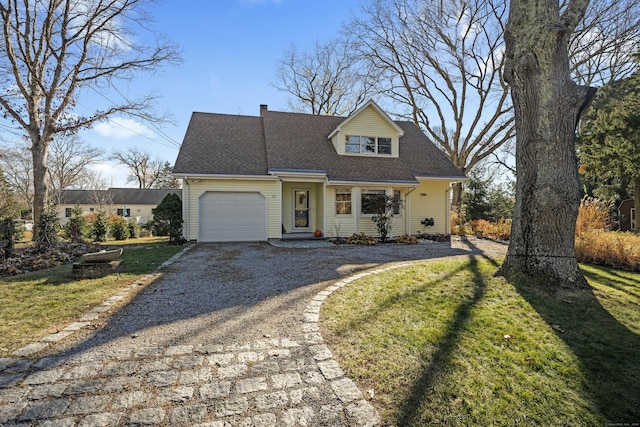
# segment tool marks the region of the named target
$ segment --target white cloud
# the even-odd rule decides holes
[[[108,122],[98,123],[93,129],[99,134],[104,137],[110,137],[118,139],[127,139],[136,136],[152,137],[154,135],[153,131],[140,122],[137,122],[131,119],[117,118],[113,118]]]

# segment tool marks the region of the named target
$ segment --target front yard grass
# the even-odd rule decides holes
[[[559,425],[600,426],[610,423],[639,423],[640,417],[640,274],[589,266],[582,267],[594,291],[564,290],[550,294],[523,283],[513,284],[492,276],[499,264],[494,260],[478,259],[425,262],[362,278],[333,293],[322,306],[321,325],[323,335],[341,366],[373,400],[383,419],[382,425],[415,426],[435,425],[454,426],[481,425]]]
[[[153,271],[169,258],[184,248],[179,246],[168,246],[165,239],[133,239],[125,242],[123,253],[120,258],[123,262],[119,271],[101,278],[78,280],[72,278],[72,265],[68,263],[51,269],[43,270],[11,277],[0,277],[0,357],[9,355],[16,350],[49,334],[54,333],[83,315],[87,311]],[[111,248],[120,247],[119,242],[109,241],[107,245]]]

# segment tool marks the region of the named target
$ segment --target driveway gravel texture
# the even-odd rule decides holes
[[[283,242],[277,246],[266,243],[197,244],[164,269],[156,279],[134,290],[118,304],[85,322],[77,322],[82,328],[68,328],[75,332],[31,355],[0,358],[0,426],[95,426],[164,425],[214,427],[245,426],[363,426],[380,424],[379,416],[365,396],[344,373],[323,341],[317,325],[321,303],[331,292],[348,283],[355,273],[374,274],[382,268],[393,268],[408,262],[445,257],[478,254],[504,255],[507,245],[486,240],[454,238],[451,243],[422,242],[416,245],[338,246],[317,247],[308,242]]]

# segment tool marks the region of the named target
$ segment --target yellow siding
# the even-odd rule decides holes
[[[447,228],[450,213],[449,208],[449,182],[445,181],[433,181],[421,180],[420,184],[409,196],[408,204],[410,208],[410,223],[409,234],[423,233],[438,234],[450,234],[450,230]],[[425,227],[419,222],[426,218],[434,218],[434,227]]]
[[[184,185],[183,196],[184,215],[185,221],[184,227],[185,231],[185,237],[189,240],[196,240],[198,237],[198,208],[199,198],[204,192],[209,191],[250,192],[258,192],[262,194],[267,201],[268,229],[268,239],[276,239],[281,237],[281,215],[280,182],[276,180],[209,180],[203,179],[199,182],[194,182]]]
[[[355,225],[354,206],[353,202],[354,198],[354,188],[348,187],[327,187],[325,200],[327,201],[325,207],[325,215],[327,223],[325,228],[323,231],[326,237],[347,237],[355,232]],[[335,196],[337,188],[342,189],[352,188],[352,211],[351,215],[335,215]]]
[[[392,157],[398,157],[398,136],[397,132],[393,127],[389,125],[387,121],[375,111],[373,107],[369,106],[362,111],[348,122],[334,138],[334,146],[336,146],[339,154],[345,154],[345,139],[347,135],[377,137],[385,137],[392,138]],[[348,155],[358,155],[350,153]]]
[[[282,224],[289,233],[293,228],[293,189],[308,189],[311,193],[311,230],[320,229],[326,237],[347,237],[354,233],[362,232],[374,236],[379,235],[375,224],[371,219],[371,215],[361,215],[361,190],[366,189],[384,189],[389,194],[393,194],[393,190],[400,190],[402,198],[405,204],[400,214],[395,216],[391,236],[422,233],[432,233],[449,234],[448,226],[449,216],[449,182],[422,180],[413,192],[406,188],[397,188],[382,186],[323,187],[323,183],[301,182],[282,182],[275,180],[204,180],[185,186],[183,203],[185,211],[185,237],[191,240],[197,239],[198,227],[198,198],[206,191],[259,192],[267,199],[268,221],[268,239],[281,239]],[[352,188],[352,215],[335,215],[335,196],[336,188]],[[426,218],[434,218],[435,223],[433,227],[426,228],[419,222]]]
[[[355,233],[363,233],[374,236],[378,236],[378,231],[375,223],[372,219],[372,215],[361,215],[361,194],[363,189],[384,189],[388,195],[392,195],[394,190],[401,190],[401,196],[404,200],[406,189],[378,186],[371,186],[363,187],[353,186],[355,187],[327,187],[327,207],[326,211],[327,225],[325,235],[329,237],[347,237]],[[335,199],[336,189],[345,189],[351,188],[352,198],[352,211],[351,215],[335,215]],[[406,208],[402,208],[399,215],[394,215],[392,228],[390,236],[397,236],[405,234],[405,216]]]

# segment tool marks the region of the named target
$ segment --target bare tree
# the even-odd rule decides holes
[[[569,46],[570,67],[575,80],[580,84],[599,87],[607,83],[627,77],[633,73],[637,66],[633,58],[638,49],[640,42],[640,0],[591,0],[586,10],[584,18],[571,35]],[[561,2],[561,10],[566,7],[565,2]]]
[[[420,0],[376,0],[363,7],[363,18],[354,18],[346,28],[353,38],[358,55],[381,74],[379,91],[387,95],[401,109],[400,113],[421,127],[463,173],[488,156],[513,136],[512,108],[509,100],[507,86],[502,77],[504,59],[502,38],[507,7],[505,0],[448,0],[435,7],[433,3]],[[459,206],[461,186],[454,192],[454,204]]]
[[[135,147],[122,151],[114,151],[113,156],[118,162],[126,166],[129,169],[128,182],[136,182],[139,188],[144,189],[153,188],[156,183],[163,175],[163,171],[164,163],[158,159],[152,159],[151,154],[147,151],[141,150]]]
[[[17,217],[19,211],[18,204],[14,198],[14,194],[5,178],[3,169],[0,164],[0,222],[5,219]]]
[[[138,32],[150,33],[150,20],[145,10],[148,0],[123,0],[119,1],[97,0],[89,2],[82,0],[42,0],[31,2],[20,0],[5,0],[0,3],[0,16],[2,27],[0,39],[0,73],[3,77],[0,98],[1,117],[11,121],[27,135],[31,143],[34,191],[34,220],[38,220],[48,195],[47,176],[47,159],[53,135],[69,135],[117,113],[133,114],[151,120],[161,119],[150,113],[149,107],[153,97],[149,95],[135,100],[126,100],[86,115],[78,115],[73,109],[82,89],[92,88],[99,92],[107,90],[122,79],[130,79],[138,72],[153,71],[163,64],[178,60],[175,47],[156,37],[153,45],[141,45]]]
[[[277,82],[272,85],[279,90],[290,94],[289,105],[293,111],[303,112],[318,115],[348,115],[358,109],[371,96],[374,74],[362,69],[362,63],[358,62],[351,53],[349,40],[332,40],[326,43],[316,42],[311,51],[301,52],[294,46],[284,52],[284,58],[277,62]]]
[[[515,135],[514,116],[508,86],[503,78],[505,45],[503,39],[509,1],[503,0],[445,0],[436,4],[422,0],[373,0],[364,5],[362,17],[353,18],[347,25],[347,31],[355,42],[354,51],[378,72],[379,91],[389,97],[403,115],[421,127],[426,133],[447,155],[453,163],[465,172],[484,159],[501,151],[511,153],[506,148]],[[640,0],[595,0],[588,9],[586,18],[570,37],[570,70],[579,82],[586,85],[594,85],[625,76],[633,70],[632,54],[640,38]],[[454,205],[459,204],[460,194],[458,186],[454,194]],[[498,163],[508,165],[500,155]]]
[[[33,208],[33,177],[31,155],[28,143],[24,143],[12,148],[6,147],[0,147],[0,162],[4,171],[4,175],[7,183],[14,193],[20,204],[30,208]]]
[[[569,57],[569,45],[572,33],[581,21],[589,4],[589,0],[571,0],[562,10],[558,0],[511,0],[508,25],[505,35],[506,51],[505,78],[510,84],[515,113],[516,133],[516,201],[507,256],[499,273],[512,281],[524,275],[537,284],[551,287],[564,286],[587,287],[587,283],[579,268],[575,253],[575,227],[579,204],[579,182],[575,146],[575,130],[581,113],[595,94],[595,90],[586,86],[580,86],[572,81]]]
[[[92,179],[91,172],[87,167],[98,162],[104,154],[103,150],[89,145],[77,135],[72,135],[65,137],[61,135],[57,135],[52,141],[49,149],[50,153],[48,160],[48,174],[54,202],[58,204],[59,194],[61,190],[72,187],[80,188]]]

